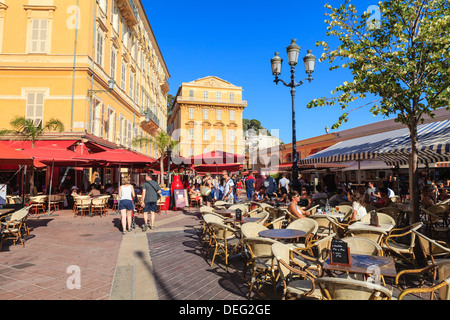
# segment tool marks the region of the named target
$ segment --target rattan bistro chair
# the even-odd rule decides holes
[[[315,283],[316,279],[306,272],[295,267],[296,264],[291,260],[291,250],[288,245],[280,243],[276,243],[272,245],[272,252],[278,267],[283,285],[283,292],[282,299],[284,300],[292,296],[299,298],[309,297],[310,298],[321,299],[322,297],[319,290],[316,289]]]
[[[220,254],[220,250],[224,255],[226,270],[228,273],[228,259],[232,251],[235,250],[240,243],[240,239],[237,235],[238,230],[235,229],[222,223],[214,222],[207,223],[211,229],[212,245],[215,249],[211,263],[211,267],[213,266],[216,256]]]
[[[345,237],[359,237],[366,238],[372,240],[378,244],[378,245],[382,245],[384,241],[385,237],[387,237],[388,234],[385,232],[376,228],[371,228],[370,226],[368,227],[357,228],[349,230],[345,233]]]
[[[303,237],[305,239],[304,243],[295,243],[291,244],[292,246],[305,248],[310,241],[314,238],[319,226],[317,222],[313,219],[307,218],[302,218],[304,219],[299,219],[292,222],[285,228],[288,229],[295,229],[303,231],[306,233]]]
[[[415,244],[416,238],[416,234],[412,231],[415,231],[421,228],[423,224],[420,221],[407,227],[401,228],[392,229],[387,236],[384,241],[383,245],[383,249],[387,255],[390,255],[394,257],[398,257],[406,262],[414,264],[417,268],[417,263],[414,251]],[[402,239],[410,240],[408,242],[400,241]]]
[[[441,259],[446,259],[450,258],[450,246],[446,242],[432,239],[424,235],[416,230],[411,231],[416,235],[420,246],[425,257],[427,258],[428,264],[432,264],[436,263],[436,259],[440,258]]]
[[[430,300],[434,299],[435,292],[437,291],[437,298],[440,300],[450,300],[450,260],[447,259],[417,270],[403,270],[398,273],[395,282],[396,286],[401,290],[398,300],[402,300],[406,295],[411,294],[417,294],[430,293]],[[438,276],[433,279],[432,285],[428,287],[422,285],[416,288],[403,288],[400,284],[400,278],[404,275],[421,274],[425,273],[432,273]]]
[[[82,218],[86,213],[89,215],[90,215],[91,205],[91,201],[90,197],[75,197],[74,200],[74,217],[77,217],[75,216],[80,215]]]
[[[244,223],[241,227],[241,233],[243,238],[250,238],[259,237],[259,232],[263,231],[268,230],[268,228],[261,224],[257,222],[247,222],[249,223]]]
[[[26,224],[26,220],[28,216],[29,212],[29,207],[25,207],[17,211],[12,214],[9,220],[2,223],[3,227],[2,233],[0,234],[1,240],[6,239],[12,239],[15,246],[17,240],[19,240],[24,248],[24,243],[23,236],[29,234],[28,226],[27,228]]]
[[[252,272],[248,297],[249,300],[254,287],[258,292],[263,284],[269,282],[273,287],[274,293],[276,289],[277,279],[277,267],[275,266],[272,251],[272,245],[279,242],[278,241],[266,238],[258,237],[249,237],[243,239],[244,246],[249,255],[244,269],[244,277],[250,265]]]
[[[351,279],[347,278],[323,277],[316,280],[316,284],[320,289],[325,300],[391,300],[392,296],[392,292],[385,287],[371,282]]]

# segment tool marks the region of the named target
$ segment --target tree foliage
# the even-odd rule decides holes
[[[327,18],[327,35],[339,39],[339,47],[332,49],[326,41],[316,43],[325,49],[319,61],[328,61],[331,65],[330,70],[349,69],[353,76],[353,81],[346,81],[332,92],[333,96],[315,99],[308,104],[309,108],[328,105],[339,105],[344,112],[332,129],[337,129],[342,123],[348,121],[349,112],[347,108],[349,103],[371,94],[376,97],[370,110],[375,115],[396,116],[396,120],[412,128],[422,121],[424,115],[434,116],[433,111],[440,107],[449,107],[450,87],[450,8],[447,0],[392,0],[380,1],[378,5],[380,20],[374,21],[369,10],[359,15],[351,0],[346,0],[339,7],[335,8],[328,4],[324,5],[330,11],[325,14]]]
[[[325,49],[319,61],[327,61],[332,65],[329,70],[350,69],[354,81],[346,81],[332,91],[332,96],[315,99],[308,103],[308,108],[323,106],[339,105],[344,112],[332,128],[337,129],[343,122],[347,122],[350,113],[347,109],[350,103],[369,94],[374,96],[370,110],[373,115],[381,115],[392,117],[409,128],[411,140],[411,153],[409,167],[410,194],[413,200],[413,221],[419,220],[419,202],[417,181],[418,155],[418,144],[417,125],[424,121],[424,115],[434,117],[434,110],[445,107],[449,110],[450,86],[450,10],[448,0],[386,0],[378,2],[379,20],[374,20],[370,10],[359,14],[351,0],[346,0],[338,7],[334,8],[329,3],[324,6],[330,11],[326,11],[327,36],[337,38],[338,47],[332,49],[326,41],[316,43]]]

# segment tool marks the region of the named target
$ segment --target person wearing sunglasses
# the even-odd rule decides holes
[[[305,210],[299,206],[300,194],[296,191],[294,190],[289,193],[289,197],[290,203],[288,207],[288,211],[293,215],[298,218],[305,218],[311,215]]]

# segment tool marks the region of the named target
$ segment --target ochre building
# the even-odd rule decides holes
[[[218,150],[240,155],[244,155],[243,136],[243,112],[248,103],[242,99],[243,89],[215,76],[209,76],[190,82],[182,83],[177,92],[168,121],[168,131],[178,143],[177,150],[182,157],[190,157]]]
[[[38,125],[54,118],[61,120],[65,126],[66,136],[87,135],[96,137],[95,143],[128,148],[156,158],[157,154],[150,146],[132,147],[131,142],[135,136],[154,136],[158,130],[167,131],[167,100],[169,72],[143,6],[139,0],[0,0],[0,106],[1,110],[0,129],[9,129],[11,120],[17,116],[24,116],[34,121]],[[109,87],[112,79],[114,83],[111,91]]]

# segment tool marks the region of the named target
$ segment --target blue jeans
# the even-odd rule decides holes
[[[254,190],[252,189],[248,189],[246,190],[247,194],[247,198],[249,199],[252,199],[252,197]]]

